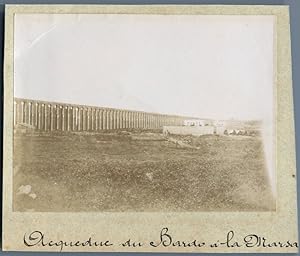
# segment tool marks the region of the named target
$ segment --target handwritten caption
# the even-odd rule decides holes
[[[269,241],[266,237],[255,234],[250,234],[243,236],[237,237],[233,230],[228,231],[223,240],[217,240],[212,242],[202,241],[196,239],[189,241],[178,240],[174,238],[168,228],[165,227],[160,230],[156,239],[149,241],[136,241],[131,238],[125,241],[117,242],[106,240],[99,241],[92,237],[90,237],[85,240],[66,241],[62,240],[53,240],[41,231],[36,230],[28,234],[24,234],[23,242],[26,247],[51,247],[60,251],[60,252],[69,247],[114,247],[112,246],[121,247],[137,248],[149,246],[152,248],[165,248],[169,247],[192,248],[217,248],[221,247],[234,248],[240,248],[244,247],[249,248],[272,248],[276,247],[281,248],[298,247],[298,242],[292,241]]]

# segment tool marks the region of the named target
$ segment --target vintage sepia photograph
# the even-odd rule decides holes
[[[5,11],[3,157],[3,185],[2,248],[7,251],[90,252],[212,253],[298,253],[297,198],[297,182],[292,73],[289,6],[263,5],[95,5],[55,5],[7,5]]]
[[[14,62],[13,147],[12,209],[16,212],[250,212],[275,211],[277,198],[275,162],[275,79],[276,69],[274,56],[276,33],[274,15],[228,15],[82,14],[25,13],[15,15],[13,56]]]

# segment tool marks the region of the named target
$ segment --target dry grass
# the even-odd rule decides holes
[[[160,134],[143,132],[128,133],[78,134],[39,134],[33,133],[15,134],[14,161],[14,211],[21,211],[261,211],[274,209],[274,203],[268,182],[263,154],[262,142],[259,137],[218,136],[214,135],[197,137],[188,136],[182,137],[173,137],[194,147],[183,147],[167,140]],[[21,194],[17,192],[21,185],[31,185],[31,191],[38,197],[32,198],[27,194]]]

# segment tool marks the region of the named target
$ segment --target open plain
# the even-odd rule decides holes
[[[143,131],[110,131],[98,133],[19,132],[16,130],[14,136],[14,148],[13,207],[14,211],[67,212],[92,211],[98,212],[109,211],[132,211],[136,212],[159,211],[167,212],[174,211],[267,211],[274,210],[275,202],[272,196],[266,169],[262,142],[260,136],[230,136],[206,135],[198,137],[190,136],[165,136],[161,133],[153,130]]]

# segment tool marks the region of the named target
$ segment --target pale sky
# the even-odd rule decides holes
[[[273,16],[236,16],[182,15],[151,15],[55,14],[17,14],[15,20],[15,78],[14,83],[16,97],[108,107],[193,116],[202,118],[225,119],[261,119],[270,121],[272,117],[273,93]]]

